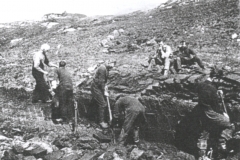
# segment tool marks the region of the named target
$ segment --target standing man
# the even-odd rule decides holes
[[[50,92],[50,88],[47,84],[44,78],[44,76],[48,76],[48,72],[44,70],[44,65],[47,65],[51,67],[56,67],[57,69],[57,66],[50,62],[49,61],[46,55],[47,52],[49,51],[50,47],[48,44],[43,44],[41,47],[40,51],[34,53],[33,57],[33,61],[32,74],[35,80],[36,80],[36,84],[35,88],[33,92],[32,102],[35,103],[39,101],[37,100],[41,100],[44,103],[50,101],[49,98],[51,96]]]
[[[107,63],[100,65],[97,69],[92,82],[91,87],[91,91],[93,99],[96,104],[98,108],[98,113],[99,123],[102,128],[108,128],[108,124],[105,121],[105,113],[107,109],[107,104],[106,99],[109,95],[106,89],[106,85],[109,73],[109,70],[116,64],[112,62],[107,62]]]
[[[66,70],[65,65],[66,67],[66,62],[64,61],[60,61],[58,70],[57,68],[55,72],[55,79],[58,80],[59,80],[59,84],[56,90],[56,96],[59,101],[59,109],[60,113],[59,117],[60,117],[66,122],[74,122],[73,120],[74,116],[74,112],[73,97],[73,85],[70,73]]]
[[[152,64],[157,64],[162,65],[164,66],[164,70],[163,72],[164,76],[167,76],[170,68],[172,66],[173,62],[172,58],[173,54],[173,52],[170,46],[163,43],[163,42],[162,40],[159,44],[160,46],[156,52],[156,54],[152,57],[150,57],[149,64],[150,62],[149,68],[148,66],[149,71],[152,66]]]
[[[115,104],[113,112],[113,118],[117,121],[116,119],[120,120],[118,121],[123,121],[123,124],[120,135],[119,136],[118,141],[120,144],[124,144],[131,131],[133,131],[133,138],[135,143],[138,143],[139,141],[139,126],[142,122],[146,122],[145,115],[145,108],[136,98],[128,96],[126,96],[118,99]]]
[[[192,65],[196,62],[203,70],[205,68],[201,60],[194,51],[188,48],[188,43],[187,45],[185,41],[182,41],[180,46],[178,46],[179,51],[180,53],[179,57],[177,57],[176,61],[177,71],[180,72],[182,68],[181,67],[182,64],[187,65]]]

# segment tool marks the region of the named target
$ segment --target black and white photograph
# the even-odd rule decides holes
[[[1,0],[0,13],[0,160],[240,160],[240,0],[79,0]]]

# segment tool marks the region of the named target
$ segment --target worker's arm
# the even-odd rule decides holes
[[[51,62],[48,62],[48,66],[50,67],[54,67],[58,68],[58,66]]]
[[[188,50],[190,57],[189,58],[191,59],[195,57],[196,55],[196,54],[193,50],[189,49]]]
[[[58,70],[57,68],[54,72],[54,79],[57,83],[58,85],[59,83],[59,78],[58,74]]]
[[[99,87],[102,92],[103,94],[105,90],[106,81],[107,77],[106,68],[100,66],[96,72],[96,76],[97,82]]]
[[[119,109],[121,105],[121,103],[120,98],[115,104],[112,112],[113,116],[113,118],[118,119],[119,119],[120,112]]]

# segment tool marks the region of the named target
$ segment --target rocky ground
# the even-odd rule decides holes
[[[54,124],[50,118],[50,108],[49,104],[33,104],[28,101],[18,101],[9,97],[4,96],[1,90],[1,95],[0,100],[1,104],[1,108],[0,145],[1,159],[8,160],[32,160],[39,159],[48,160],[80,160],[101,159],[108,160],[112,159],[116,160],[127,159],[140,159],[144,160],[155,159],[194,159],[194,157],[178,150],[173,146],[168,144],[151,142],[151,143],[144,140],[138,145],[119,146],[111,141],[112,139],[108,131],[103,132],[95,123],[80,118],[79,121],[76,133],[73,133],[70,126],[66,124]],[[96,135],[100,135],[101,139],[96,138]]]
[[[83,15],[63,13],[64,14],[47,14],[42,22],[24,22],[5,24],[0,29],[1,36],[0,43],[0,63],[1,109],[1,132],[2,138],[1,149],[4,157],[9,156],[28,159],[40,158],[45,159],[88,159],[99,157],[105,152],[103,159],[128,159],[136,153],[142,159],[194,159],[191,155],[178,151],[173,145],[177,122],[196,105],[197,98],[194,88],[197,82],[205,79],[209,73],[210,66],[216,65],[225,69],[225,76],[220,82],[223,87],[229,112],[234,122],[239,122],[239,89],[239,59],[239,0],[221,0],[208,2],[195,3],[184,6],[174,6],[170,9],[158,8],[145,12],[138,11],[127,15],[115,16],[87,17]],[[130,145],[122,148],[116,147],[111,143],[101,143],[92,136],[100,130],[97,125],[88,121],[83,118],[79,119],[78,134],[72,134],[68,125],[57,125],[52,123],[49,118],[50,108],[47,104],[40,104],[34,105],[29,102],[35,83],[31,74],[32,56],[33,52],[38,50],[43,43],[49,43],[52,49],[47,57],[56,64],[62,59],[67,60],[67,66],[73,75],[75,96],[79,106],[80,115],[84,116],[86,108],[90,106],[91,96],[89,86],[97,65],[106,60],[117,60],[116,67],[110,72],[109,83],[111,107],[113,105],[117,96],[122,95],[138,96],[147,107],[152,124],[148,126],[148,133],[153,133],[145,137],[146,142],[137,146]],[[156,43],[159,39],[163,39],[175,50],[181,39],[189,42],[191,48],[195,50],[204,63],[207,69],[203,72],[196,66],[185,68],[183,74],[175,75],[171,74],[165,80],[157,70],[147,71],[148,57],[158,48]],[[53,69],[47,68],[51,80]]]

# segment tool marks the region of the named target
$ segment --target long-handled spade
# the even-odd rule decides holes
[[[222,94],[219,94],[222,102],[223,108],[225,113],[223,113],[225,117],[227,117],[229,120],[229,115],[228,115],[226,107],[224,101]]]
[[[78,104],[76,100],[74,100],[74,104],[75,114],[75,122],[73,126],[73,130],[76,135],[77,132],[77,126],[78,120],[77,122],[78,116]]]
[[[115,140],[115,134],[113,128],[111,128],[112,126],[112,113],[110,104],[109,99],[109,98],[110,97],[106,96],[108,108],[109,114],[109,125],[111,126],[110,129],[112,133],[113,137],[113,143],[115,144],[116,143]],[[105,88],[106,92],[108,92],[108,88],[107,87]]]

